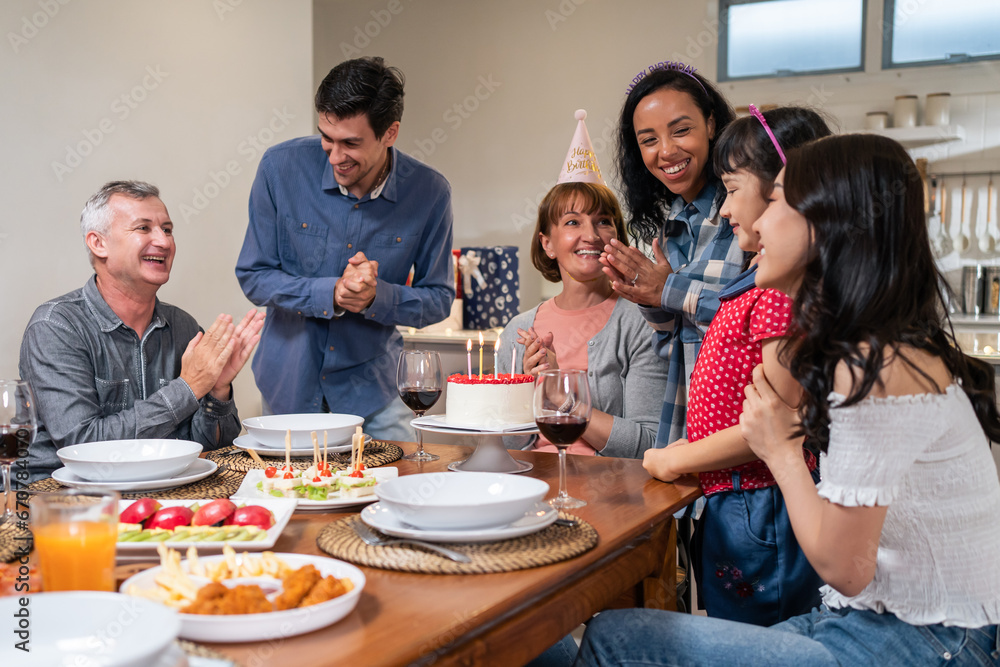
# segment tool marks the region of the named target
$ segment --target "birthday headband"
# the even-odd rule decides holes
[[[754,116],[762,125],[773,144],[783,164],[787,164],[786,158],[776,138],[763,115],[754,104],[749,104],[748,107],[750,114]]]
[[[698,69],[678,61],[661,61],[644,69],[637,74],[632,80],[625,93],[629,94],[638,83],[648,75],[658,70],[672,70],[687,75],[697,82],[707,97],[709,97],[707,91],[701,81],[694,74]]]

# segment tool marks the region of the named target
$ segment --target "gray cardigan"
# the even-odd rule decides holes
[[[667,378],[667,366],[653,351],[648,326],[637,307],[623,298],[619,298],[607,324],[588,342],[588,375],[594,408],[613,415],[614,421],[608,442],[599,455],[618,457],[641,458],[644,451],[654,446]],[[511,319],[501,334],[500,349],[509,351],[498,356],[498,364],[502,373],[512,372],[505,362],[510,360],[509,352],[512,345],[516,351],[516,369],[522,371],[524,347],[517,343],[517,328],[528,330],[533,324],[538,306]],[[565,332],[562,336],[571,336],[573,332]],[[562,334],[555,332],[557,340]]]

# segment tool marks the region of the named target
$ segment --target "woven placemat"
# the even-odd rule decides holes
[[[235,667],[241,667],[241,663],[220,653],[212,648],[183,639],[176,639],[175,642],[180,649],[188,656],[224,661],[230,663]]]
[[[593,548],[598,542],[598,532],[588,523],[576,517],[560,512],[560,517],[578,521],[575,526],[551,525],[542,531],[521,537],[492,542],[446,544],[449,548],[467,555],[473,560],[469,563],[458,563],[432,552],[407,545],[384,547],[366,545],[354,531],[354,522],[362,521],[356,514],[333,522],[324,527],[317,538],[317,546],[329,555],[361,565],[383,569],[430,574],[480,574],[506,572],[547,565],[575,557]]]
[[[11,520],[0,524],[0,562],[10,562],[30,551],[32,547],[32,535],[26,526],[18,527],[17,521]]]
[[[170,489],[127,492],[119,492],[122,499],[134,499],[144,497],[155,497],[161,499],[174,499],[179,500],[228,498],[237,491],[245,476],[246,472],[221,465],[218,471],[201,480]],[[51,477],[34,482],[28,486],[29,491],[42,492],[58,491],[67,488]]]
[[[245,472],[260,467],[245,451],[235,446],[231,446],[206,453],[206,458],[215,461],[220,467],[227,466],[231,469]],[[403,451],[399,446],[388,442],[373,440],[367,444],[362,458],[366,468],[383,466],[398,460],[403,456]],[[350,463],[350,452],[327,455],[332,468],[339,469],[346,469]],[[290,458],[292,468],[303,470],[311,466],[313,461],[311,456],[303,458]],[[283,459],[277,458],[269,458],[264,461],[275,461],[267,464],[278,466],[284,464]]]

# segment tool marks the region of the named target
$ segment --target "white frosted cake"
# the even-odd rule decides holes
[[[456,374],[448,378],[445,421],[449,424],[486,429],[493,429],[505,425],[533,422],[532,404],[535,378],[528,374],[475,375],[471,376]]]

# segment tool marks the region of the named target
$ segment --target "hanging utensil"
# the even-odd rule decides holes
[[[1000,250],[1000,222],[998,222],[997,199],[997,192],[993,182],[992,173],[987,186],[987,200],[986,209],[988,234],[992,240],[994,251]]]
[[[940,207],[941,199],[937,177],[932,177],[929,182],[929,199],[928,232],[934,253],[938,257],[944,257],[951,249],[950,239],[948,239]]]
[[[988,186],[984,185],[977,188],[976,207],[976,212],[975,237],[977,240],[980,251],[984,253],[989,253],[992,246],[992,240],[989,234],[988,219],[989,195]]]
[[[949,233],[956,251],[960,252],[964,251],[964,245],[962,235],[962,213],[964,204],[963,197],[963,192],[964,188],[961,186],[954,186],[949,193],[950,206],[949,208],[948,225]]]
[[[957,220],[953,224],[953,237],[955,240],[956,249],[963,254],[969,250],[971,246],[971,204],[972,200],[969,194],[965,177],[963,177],[962,184],[957,190],[957,195],[953,204],[953,211],[956,211],[956,216]]]

